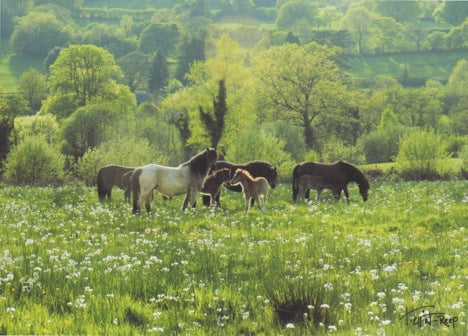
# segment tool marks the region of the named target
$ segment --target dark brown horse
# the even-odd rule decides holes
[[[258,177],[262,177],[266,178],[270,186],[274,189],[278,182],[278,176],[277,169],[271,163],[263,161],[253,161],[243,164],[237,164],[225,161],[217,161],[214,170],[218,170],[224,168],[229,168],[231,171],[231,175],[233,175],[237,169],[242,169],[248,171],[254,178]],[[242,192],[242,189],[240,185],[232,185],[234,186],[225,185],[226,188],[232,191],[237,192]],[[203,205],[209,205],[210,201],[209,196],[203,196]],[[216,196],[216,204],[221,204],[219,200],[221,192]]]
[[[123,175],[129,172],[133,172],[135,169],[135,167],[128,167],[117,165],[107,165],[99,169],[97,176],[97,187],[99,200],[103,201],[107,198],[109,201],[111,198],[111,194],[114,184],[125,191],[125,200],[129,199],[130,195],[130,192],[124,183]]]
[[[337,201],[340,197],[343,190],[346,198],[349,203],[349,195],[347,185],[351,182],[356,182],[358,185],[360,194],[365,202],[368,198],[368,191],[370,186],[368,181],[360,170],[351,164],[341,161],[333,163],[326,163],[306,162],[296,165],[293,171],[293,200],[297,201],[298,188],[297,187],[297,179],[303,175],[309,175],[321,177],[321,182],[317,192],[318,200],[323,189],[330,189]]]
[[[211,206],[215,205],[219,206],[220,205],[216,202],[216,198],[218,195],[222,186],[226,182],[230,181],[231,177],[232,177],[231,170],[227,168],[223,168],[215,171],[205,179],[203,186],[200,192],[201,194],[210,196],[210,204]]]

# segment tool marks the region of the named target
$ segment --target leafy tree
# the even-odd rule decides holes
[[[66,142],[64,149],[65,154],[71,155],[76,159],[83,156],[88,149],[97,147],[104,141],[111,124],[113,123],[113,114],[107,109],[101,106],[93,105],[78,108],[65,123],[63,131],[63,135]]]
[[[330,29],[332,23],[339,20],[342,16],[341,12],[334,6],[328,6],[321,8],[319,11],[318,17],[320,24]]]
[[[99,23],[94,25],[85,32],[83,33],[82,42],[84,44],[90,44],[102,47],[107,50],[116,57],[120,57],[132,51],[136,50],[137,46],[137,42],[136,39],[128,38],[123,30],[113,25],[103,24]]]
[[[372,22],[374,16],[369,10],[364,7],[350,7],[342,19],[342,29],[348,29],[355,34],[358,44],[358,52],[361,53],[363,52],[366,40],[371,33]]]
[[[148,69],[150,69],[151,64],[149,55],[136,51],[134,51],[118,59],[117,62],[124,74],[124,83],[129,86],[130,90],[133,92],[146,89],[148,80]]]
[[[203,61],[205,58],[205,40],[187,36],[182,38],[178,48],[179,49],[178,54],[179,54],[175,76],[181,83],[187,84],[188,82],[185,78],[185,76],[189,71],[192,64],[196,61]]]
[[[174,51],[178,41],[179,35],[179,29],[177,25],[173,23],[154,23],[144,29],[140,36],[140,39],[138,48],[140,52],[147,53],[151,53],[155,52],[160,49],[164,51],[167,55]]]
[[[457,63],[452,72],[449,78],[448,83],[450,85],[464,85],[464,86],[468,85],[468,63],[467,59],[462,59],[457,62]]]
[[[306,0],[292,0],[287,2],[284,6],[282,6],[277,17],[276,24],[280,29],[287,30],[293,26],[295,22],[302,19],[306,20],[309,25],[318,25],[318,10],[316,5]]]
[[[240,131],[237,136],[237,141],[230,143],[226,150],[226,154],[225,159],[232,162],[237,162],[241,163],[256,160],[263,160],[271,163],[278,168],[278,172],[280,176],[290,176],[295,164],[290,155],[284,149],[285,141],[276,137],[273,133],[268,132],[260,125],[254,123],[245,129]]]
[[[254,60],[255,75],[259,82],[259,98],[272,108],[274,118],[286,119],[303,129],[303,134],[308,149],[314,148],[317,144],[315,123],[320,116],[326,114],[341,114],[346,108],[347,91],[342,83],[341,74],[338,67],[330,58],[334,53],[332,49],[320,48],[314,43],[303,47],[292,44],[283,46],[273,47],[263,53]]]
[[[440,20],[451,24],[455,26],[460,25],[468,16],[468,4],[464,1],[450,1],[444,0],[436,10],[434,13],[434,17]]]
[[[211,147],[217,148],[219,142],[221,138],[224,128],[225,122],[225,118],[227,113],[226,98],[226,94],[225,81],[220,79],[219,84],[218,96],[213,101],[213,115],[209,112],[205,112],[200,105],[199,108],[200,118],[204,125],[209,135],[211,143]]]
[[[15,118],[24,114],[28,110],[27,105],[27,101],[22,97],[18,95],[9,95],[5,97],[0,97],[0,162],[2,162],[8,153],[10,149],[10,135],[14,127],[14,122]]]
[[[56,61],[51,67],[50,84],[50,88],[52,95],[65,95],[69,94],[75,99],[79,106],[83,106],[88,103],[107,99],[114,97],[115,83],[114,78],[122,75],[121,69],[117,66],[113,57],[109,52],[99,47],[91,45],[72,45],[62,50]]]
[[[454,50],[464,49],[468,48],[468,17],[461,25],[457,27],[453,27],[445,37],[445,41],[448,48]]]
[[[42,100],[46,98],[47,94],[47,84],[46,77],[39,72],[35,69],[32,68],[22,74],[20,78],[19,85],[19,91],[21,94],[28,102],[30,109],[34,111],[37,111],[41,108]]]
[[[43,137],[31,136],[26,138],[13,148],[7,158],[5,165],[5,172],[4,177],[7,182],[15,184],[38,186],[56,185],[63,179],[64,173],[63,169],[64,165],[64,158],[56,147],[48,143]]]
[[[49,50],[54,47],[63,45],[70,40],[72,35],[69,29],[62,23],[51,13],[31,12],[31,13],[19,19],[19,21],[11,37],[12,45],[18,53],[46,56]]]
[[[423,43],[428,34],[428,30],[421,24],[418,22],[414,22],[416,23],[409,24],[406,29],[406,35],[408,40],[414,42],[416,45],[416,51],[420,51]]]
[[[446,34],[440,31],[436,31],[429,34],[424,41],[423,44],[424,49],[431,50],[444,50],[447,48],[446,44],[446,40],[445,38]]]
[[[395,19],[388,17],[379,17],[374,17],[373,26],[373,30],[374,32],[372,36],[376,43],[379,51],[383,52],[387,51],[397,51],[401,49],[401,41],[404,40],[404,30],[402,25],[398,23]]]
[[[168,64],[165,52],[161,49],[159,49],[153,59],[150,71],[148,86],[149,90],[153,93],[158,95],[167,84],[169,76]]]
[[[383,16],[390,17],[400,22],[404,22],[415,21],[419,18],[422,13],[419,1],[376,1],[376,11]]]
[[[250,71],[245,65],[245,55],[240,49],[239,44],[232,39],[225,33],[216,43],[215,55],[204,62],[196,62],[192,65],[191,70],[187,77],[189,81],[189,87],[193,89],[188,91],[192,96],[192,104],[196,104],[194,108],[189,109],[191,136],[189,143],[201,148],[210,145],[209,131],[201,121],[198,106],[202,106],[204,111],[208,111],[213,105],[219,92],[219,81],[224,80],[226,91],[226,99],[227,113],[225,117],[225,127],[217,148],[221,151],[232,141],[236,141],[239,130],[249,126],[256,117],[253,95],[254,91],[254,82]]]

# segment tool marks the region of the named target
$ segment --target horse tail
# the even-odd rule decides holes
[[[105,185],[103,168],[100,168],[97,175],[97,186],[98,196],[100,201],[104,201],[106,194],[107,190]]]
[[[131,177],[131,188],[132,192],[133,208],[132,212],[135,214],[140,212],[140,209],[138,205],[138,201],[140,193],[140,176],[142,172],[142,168],[136,168],[134,172]]]
[[[292,193],[293,201],[297,201],[298,188],[297,185],[298,172],[300,165],[301,164],[298,164],[294,167],[292,177],[293,177],[292,184]]]

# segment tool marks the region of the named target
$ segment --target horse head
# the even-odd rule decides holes
[[[368,181],[366,180],[364,180],[360,183],[358,183],[359,191],[364,201],[367,201],[368,199],[368,191],[370,187],[370,185]]]

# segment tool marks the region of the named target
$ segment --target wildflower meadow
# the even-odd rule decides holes
[[[221,197],[222,209],[203,207],[200,199],[196,211],[181,212],[182,197],[167,201],[155,194],[152,214],[131,215],[131,206],[124,202],[122,190],[114,189],[112,201],[99,203],[95,188],[77,187],[45,188],[3,187],[0,192],[0,334],[92,334],[177,335],[279,335],[335,334],[340,335],[466,335],[467,269],[468,182],[464,181],[439,181],[435,182],[376,182],[372,184],[369,201],[363,202],[355,185],[350,188],[351,202],[335,201],[325,191],[323,202],[292,203],[290,185],[284,184],[270,190],[266,213],[254,208],[245,216],[242,195],[224,190]]]

